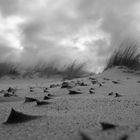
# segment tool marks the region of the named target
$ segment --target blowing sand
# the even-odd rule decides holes
[[[87,139],[96,140],[140,140],[140,75],[135,71],[129,70],[125,68],[117,67],[99,74],[88,77],[70,80],[64,82],[60,80],[34,79],[22,79],[20,80],[14,79],[15,80],[3,78],[0,82],[0,140],[89,140]],[[28,121],[20,122],[15,122],[11,124],[5,124],[10,114],[12,108],[17,111],[31,116],[40,116],[35,119],[32,119]],[[9,87],[13,87],[11,88],[14,89],[14,93],[7,92],[12,96],[4,97]],[[32,98],[38,101],[35,101],[25,102],[25,97]],[[37,104],[39,100],[43,104]]]

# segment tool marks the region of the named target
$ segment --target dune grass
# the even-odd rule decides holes
[[[84,69],[85,65],[84,63],[82,64],[76,64],[75,60],[73,63],[72,63],[64,67],[60,67],[58,68],[55,61],[51,61],[53,62],[45,63],[41,63],[36,65],[34,69],[34,72],[39,74],[41,77],[45,77],[49,78],[55,76],[61,77],[63,79],[72,79],[82,77],[84,73],[85,74],[86,73]]]
[[[76,64],[75,60],[73,63],[69,65],[62,71],[63,79],[66,80],[64,79],[69,79],[70,80],[71,79],[78,78],[82,77],[87,73],[85,69],[85,63],[80,64]]]
[[[19,74],[19,72],[17,66],[11,63],[5,62],[1,62],[0,65],[0,77],[7,76],[18,76]]]
[[[48,78],[55,75],[60,75],[60,70],[57,68],[56,63],[55,61],[51,61],[47,63],[43,62],[37,63],[34,67],[33,71],[35,72],[33,73],[39,73],[37,74],[41,77],[47,77]]]
[[[25,68],[9,62],[10,63],[5,62],[1,62],[0,65],[0,78],[4,76],[14,76],[15,78],[19,76],[21,78],[32,78],[36,77],[49,78],[54,78],[56,77],[64,79],[72,79],[81,77],[86,73],[88,73],[83,69],[85,68],[85,64],[76,64],[75,61],[73,63],[66,65],[68,66],[62,67],[64,66],[58,67],[56,61],[51,61],[47,63],[44,62],[40,62],[34,65],[30,66],[29,66]]]
[[[118,66],[124,66],[130,69],[132,69],[136,70],[140,69],[140,54],[138,48],[139,47],[138,44],[139,43],[128,41],[129,42],[125,41],[120,45],[119,49],[115,50],[113,54],[111,56],[107,62],[107,65],[105,69],[106,70],[113,67]]]

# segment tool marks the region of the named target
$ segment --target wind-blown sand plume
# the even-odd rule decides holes
[[[34,116],[25,114],[21,112],[19,112],[15,110],[12,108],[8,118],[5,123],[4,121],[4,124],[13,124],[20,123],[35,119],[39,117],[40,116]]]

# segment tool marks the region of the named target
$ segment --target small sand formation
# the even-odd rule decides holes
[[[48,92],[48,88],[44,88],[43,92],[47,93]]]
[[[69,82],[63,82],[61,88],[72,88],[72,87]]]
[[[69,94],[71,95],[82,94],[82,92],[74,90],[69,90]]]
[[[104,122],[100,122],[100,123],[102,127],[102,129],[103,131],[116,128],[117,126],[116,125]]]
[[[113,94],[113,92],[110,92],[109,94],[108,92],[108,96],[112,96]]]
[[[11,87],[10,86],[7,90],[7,92],[13,92],[13,93],[17,90]]]
[[[120,93],[115,93],[115,97],[122,97],[123,95],[118,94]]]
[[[49,102],[36,100],[37,105],[47,105],[51,103]]]
[[[56,96],[50,93],[48,93],[48,97],[53,97]]]
[[[120,84],[119,83],[118,81],[112,81],[112,83],[116,84]]]
[[[33,92],[34,91],[32,86],[31,88],[30,86],[30,92]]]
[[[89,86],[87,84],[82,81],[77,81],[76,85],[81,86]]]
[[[82,132],[80,132],[81,140],[91,140],[91,138],[89,136]]]
[[[47,100],[53,99],[52,98],[48,96],[44,96],[45,97],[42,99]]]
[[[9,93],[4,93],[3,97],[8,97],[17,96],[17,95]]]
[[[12,108],[9,116],[7,120],[5,120],[7,121],[3,123],[6,124],[13,124],[20,123],[35,119],[39,117],[40,116],[34,116],[25,114],[21,112],[19,112],[15,110]]]
[[[51,83],[50,88],[54,88],[59,86],[59,84],[52,84]]]
[[[124,135],[118,140],[128,140],[128,135]]]
[[[37,100],[38,99],[36,99],[32,97],[25,97],[25,102],[24,100],[25,103],[29,102],[33,102]]]
[[[90,88],[89,91],[90,94],[95,94],[94,88]]]

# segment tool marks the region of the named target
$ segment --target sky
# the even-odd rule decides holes
[[[0,0],[0,61],[11,61],[18,62],[22,64],[31,64],[35,63],[40,60],[48,62],[52,60],[56,60],[58,64],[63,65],[76,61],[82,63],[86,63],[88,69],[94,72],[98,72],[102,70],[106,63],[107,59],[112,53],[115,48],[118,47],[120,42],[125,38],[131,37],[135,38],[139,37],[140,27],[140,0]]]

